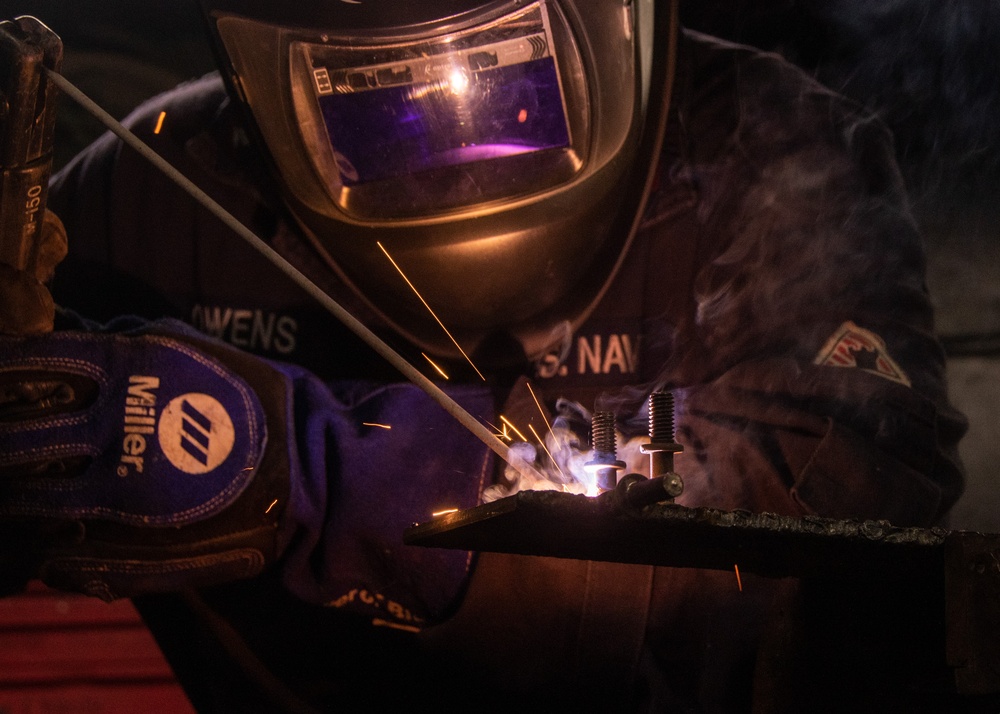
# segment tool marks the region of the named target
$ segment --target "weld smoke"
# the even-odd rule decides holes
[[[587,436],[592,414],[580,404],[563,399],[557,403],[557,416],[552,420],[551,429],[544,437],[545,447],[524,443],[511,445],[511,453],[520,468],[508,466],[505,472],[505,482],[488,487],[483,494],[483,502],[489,502],[526,490],[555,490],[568,493],[597,496],[597,475],[584,466],[595,457]],[[648,428],[644,410],[642,415],[619,421],[617,436],[617,457],[627,465],[622,473],[638,473],[649,476],[649,456],[640,452],[640,445],[649,441],[648,437],[642,435]],[[598,406],[603,411],[612,403],[621,404],[622,398],[603,398]],[[526,463],[532,468],[523,468]]]
[[[995,71],[997,49],[1000,45],[1000,4],[975,0],[887,0],[879,3],[866,0],[768,0],[752,3],[747,0],[728,0],[703,7],[684,8],[688,26],[776,52],[812,73],[827,86],[855,100],[882,118],[895,134],[898,159],[918,210],[928,210],[960,200],[967,201],[993,194],[1000,181],[1000,136],[995,128],[1000,115],[1000,75]]]

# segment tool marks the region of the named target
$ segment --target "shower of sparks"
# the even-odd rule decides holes
[[[438,517],[452,513],[458,512],[459,508],[447,508],[434,512],[430,515],[434,518]]]
[[[427,361],[445,380],[449,380],[449,377],[440,366],[433,361],[427,354],[421,352],[422,355]]]
[[[362,422],[363,426],[376,427],[388,430],[391,430],[391,425],[369,422]]]
[[[430,306],[384,247],[381,242],[377,242],[378,246],[421,302],[462,355],[483,381],[486,381],[485,377],[478,369],[464,350],[448,330]]]
[[[165,111],[161,111],[158,117],[156,125],[154,129],[154,134],[160,134],[165,119],[166,113]]]
[[[346,309],[292,265],[263,240],[157,153],[60,74],[48,68],[44,68],[47,77],[67,96],[95,117],[127,145],[164,174],[286,276],[295,283],[320,305],[429,396],[502,459],[509,463],[513,460],[512,468],[519,473],[529,471],[529,467],[513,457],[508,446],[493,434],[476,418],[434,384],[424,375]]]
[[[275,499],[268,507],[265,512],[265,514],[269,513],[278,502],[278,499]]]
[[[564,479],[566,478],[565,474],[546,446],[542,437],[538,434],[533,425],[529,423],[528,427],[548,457],[550,461],[556,468]]]
[[[734,569],[737,581],[739,591],[742,592],[743,590],[741,578],[738,566],[738,564],[734,564]]]
[[[500,419],[506,426],[510,427],[519,438],[523,442],[527,443],[528,440],[518,428],[504,416],[500,414]]]

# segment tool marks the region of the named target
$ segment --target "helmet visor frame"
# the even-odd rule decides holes
[[[364,35],[298,30],[231,15],[217,19],[217,28],[250,107],[282,174],[293,179],[289,188],[315,211],[362,223],[427,218],[504,205],[513,199],[536,195],[572,180],[584,168],[589,154],[591,123],[586,71],[569,26],[556,5],[546,0],[518,5],[455,28]],[[279,58],[262,57],[260,50],[279,53],[289,86],[273,88],[273,73],[266,72]]]

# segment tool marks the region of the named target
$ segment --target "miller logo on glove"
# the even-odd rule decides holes
[[[274,556],[278,516],[284,508],[289,486],[283,418],[287,407],[287,379],[268,364],[200,336],[179,322],[163,321],[124,331],[67,331],[46,335],[2,338],[5,357],[0,372],[0,536],[0,562],[5,590],[17,589],[26,578],[38,577],[52,586],[85,592],[105,599],[247,577],[259,573]]]
[[[207,337],[180,322],[120,318],[102,329],[75,329],[34,336],[0,336],[0,590],[13,593],[35,576],[55,588],[79,591],[106,599],[195,587],[255,576],[273,562],[290,592],[306,602],[341,607],[410,625],[433,621],[452,606],[472,563],[466,552],[403,546],[402,530],[443,504],[464,509],[474,505],[492,473],[493,453],[415,385],[344,382],[330,387],[299,367],[263,360]],[[488,422],[493,416],[492,394],[487,386],[456,386],[449,393],[472,413]],[[366,425],[408,415],[390,431]]]

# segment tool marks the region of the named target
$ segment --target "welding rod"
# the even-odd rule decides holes
[[[192,196],[196,200],[284,273],[367,344],[428,395],[486,445],[516,470],[521,472],[522,465],[512,457],[510,449],[487,428],[355,317],[191,181],[172,166],[63,76],[47,69],[50,78],[68,96],[97,118],[100,122]]]

